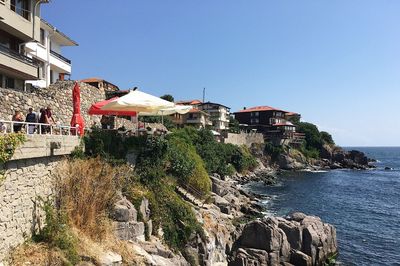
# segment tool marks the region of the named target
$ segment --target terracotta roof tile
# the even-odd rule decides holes
[[[255,106],[257,107],[253,107],[241,110],[235,113],[245,113],[249,112],[266,111],[275,111],[288,112],[286,111],[272,107],[268,106]]]

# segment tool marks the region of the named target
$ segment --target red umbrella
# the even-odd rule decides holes
[[[117,97],[115,97],[108,100],[103,100],[105,101],[98,102],[92,105],[88,111],[89,115],[110,115],[129,116],[136,116],[136,112],[132,111],[121,111],[105,110],[101,110],[102,107],[107,104],[119,98]]]
[[[73,115],[70,123],[72,127],[78,127],[78,134],[81,136],[85,135],[84,134],[84,121],[81,115],[80,106],[80,88],[77,82],[76,82],[73,89]]]

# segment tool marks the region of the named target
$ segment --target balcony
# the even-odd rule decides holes
[[[50,53],[57,58],[67,63],[67,64],[71,64],[71,60],[70,60],[59,54],[51,50],[50,49]]]
[[[61,73],[71,74],[71,60],[68,59],[58,53],[51,50],[50,53],[50,63],[55,69]]]
[[[14,76],[24,80],[29,79],[37,79],[38,75],[38,67],[36,63],[30,58],[18,53],[15,51],[8,48],[4,46],[0,45],[0,67],[2,71],[10,75],[10,76]]]
[[[204,123],[204,120],[200,118],[188,118],[186,121],[187,124],[200,124]]]

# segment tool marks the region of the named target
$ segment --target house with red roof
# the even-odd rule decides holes
[[[179,113],[170,116],[172,120],[177,126],[177,127],[192,126],[196,128],[207,128],[213,125],[210,119],[210,115],[207,113],[195,107],[192,109],[187,113],[185,114],[177,114]]]
[[[100,90],[108,92],[117,91],[119,90],[118,86],[113,84],[112,83],[101,78],[93,77],[91,78],[89,78],[81,80],[81,82],[86,83],[95,87],[99,89]]]
[[[302,134],[296,132],[296,125],[292,122],[300,120],[300,114],[283,110],[269,106],[255,106],[257,107],[246,108],[234,113],[235,117],[239,122],[242,127],[259,132],[264,134],[265,138],[277,144],[283,144],[298,143],[302,138]]]

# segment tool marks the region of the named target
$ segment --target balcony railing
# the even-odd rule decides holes
[[[15,132],[24,133],[30,135],[40,134],[61,135],[70,135],[77,136],[78,134],[79,128],[77,127],[66,126],[59,124],[47,124],[30,122],[8,121],[4,120],[0,120],[0,134],[17,133]]]
[[[59,59],[69,64],[71,64],[71,60],[70,60],[59,54],[51,50],[50,53]]]
[[[33,59],[28,57],[13,50],[9,48],[2,45],[0,45],[0,52],[13,58],[22,62],[30,65],[34,67],[38,67],[38,66],[33,60]]]

